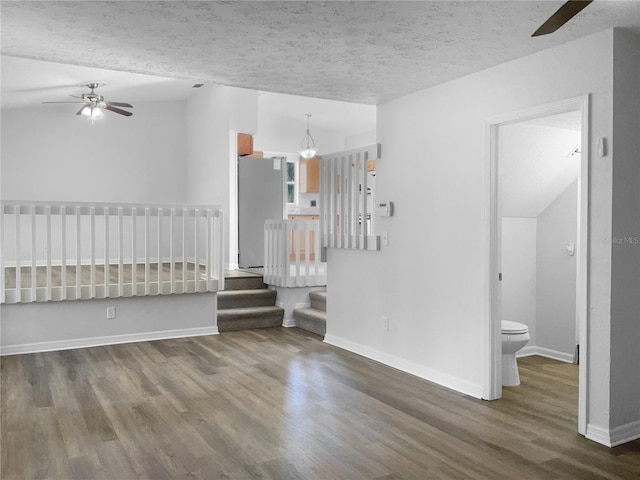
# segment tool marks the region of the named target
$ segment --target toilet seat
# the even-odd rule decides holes
[[[518,334],[528,333],[528,326],[524,324],[512,321],[502,320],[501,325],[502,334],[507,334],[511,335]]]

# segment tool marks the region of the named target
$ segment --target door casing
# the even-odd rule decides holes
[[[499,193],[499,160],[498,151],[499,129],[502,126],[542,117],[577,111],[581,112],[582,119],[581,136],[581,165],[578,186],[578,227],[576,249],[578,254],[576,277],[576,321],[579,332],[579,369],[578,432],[585,436],[586,430],[588,409],[587,386],[588,378],[587,366],[589,321],[588,316],[588,275],[589,189],[589,169],[590,159],[589,144],[590,130],[589,122],[590,96],[587,94],[572,98],[490,118],[486,122],[487,149],[486,153],[485,176],[487,195],[487,202],[485,206],[485,273],[485,334],[484,349],[485,357],[483,391],[483,398],[487,400],[499,399],[502,395],[501,354],[501,291],[499,277],[501,265],[501,247],[500,228],[501,212]]]

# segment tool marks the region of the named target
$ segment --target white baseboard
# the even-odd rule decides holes
[[[601,427],[589,424],[587,427],[586,438],[606,446],[609,447],[614,447],[640,438],[640,420],[639,420],[608,430]]]
[[[293,309],[289,311],[287,310],[285,302],[280,301],[276,301],[275,305],[285,310],[285,313],[282,326],[288,328],[297,326],[293,314],[294,309],[310,307],[310,302],[294,303]]]
[[[4,346],[0,347],[0,356],[21,354],[65,350],[90,347],[157,340],[196,336],[215,335],[219,333],[217,325],[212,327],[205,327],[149,332],[127,334],[108,336],[35,343],[28,344]]]
[[[275,301],[275,305],[285,310],[285,314],[283,318],[283,322],[282,326],[285,327],[289,328],[294,327],[296,326],[294,317],[292,316],[292,312],[287,312],[286,308],[285,307],[285,303],[280,301]]]
[[[574,355],[566,353],[537,346],[526,346],[516,353],[517,358],[535,355],[538,355],[568,363],[574,363]]]
[[[437,384],[476,398],[481,399],[483,392],[482,384],[476,384],[430,369],[411,361],[350,341],[328,333],[325,335],[324,342],[363,356]]]

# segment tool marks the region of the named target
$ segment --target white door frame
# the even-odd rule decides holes
[[[501,351],[501,309],[500,284],[498,276],[501,271],[501,239],[499,185],[498,143],[499,127],[532,119],[581,110],[582,118],[581,145],[581,165],[578,186],[578,229],[576,246],[577,256],[576,322],[579,330],[579,388],[578,411],[578,433],[586,435],[588,399],[587,391],[588,315],[588,276],[589,188],[589,116],[590,98],[587,94],[576,97],[491,118],[486,121],[486,136],[487,140],[486,167],[487,202],[485,206],[485,234],[486,248],[485,263],[487,275],[485,279],[485,339],[484,344],[485,356],[483,398],[490,401],[502,397]]]

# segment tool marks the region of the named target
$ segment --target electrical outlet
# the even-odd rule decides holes
[[[384,331],[389,331],[389,319],[387,316],[383,316],[382,319],[382,326]]]
[[[389,236],[388,232],[382,232],[381,236],[382,244],[388,246],[389,244]]]
[[[107,319],[115,319],[116,317],[116,308],[114,307],[107,307]]]

